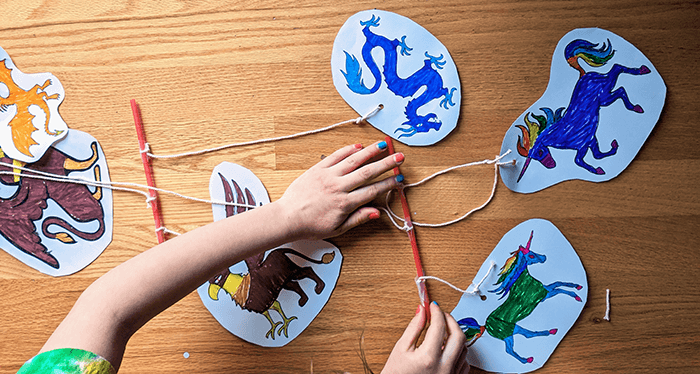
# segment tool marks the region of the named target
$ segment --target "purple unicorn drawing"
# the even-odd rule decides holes
[[[573,90],[569,105],[566,109],[560,108],[555,111],[549,108],[540,108],[544,115],[526,114],[524,120],[527,126],[516,125],[522,132],[522,138],[518,136],[517,149],[520,155],[527,158],[517,181],[522,178],[532,159],[539,161],[545,168],[552,169],[557,165],[550,153],[550,148],[576,150],[574,163],[594,174],[601,175],[606,173],[601,167],[593,167],[583,160],[590,148],[594,159],[600,159],[615,155],[619,146],[617,140],[612,140],[610,150],[606,152],[601,151],[596,134],[600,116],[600,108],[609,106],[620,99],[628,110],[638,113],[644,112],[641,106],[632,104],[624,87],[614,88],[620,74],[642,75],[652,72],[645,64],[638,68],[631,68],[615,64],[608,73],[586,72],[579,64],[579,57],[590,66],[597,67],[605,65],[615,53],[609,40],[601,46],[582,39],[576,39],[568,44],[565,50],[565,57],[569,65],[580,72],[580,76]],[[529,115],[535,120],[530,120]]]

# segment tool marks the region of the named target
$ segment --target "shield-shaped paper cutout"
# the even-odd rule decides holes
[[[232,266],[226,271],[198,288],[199,295],[203,303],[221,325],[234,335],[249,342],[265,347],[278,347],[286,345],[304,331],[320,312],[330,298],[339,277],[343,258],[339,249],[326,241],[314,240],[289,243],[266,252],[257,259],[251,258]],[[261,181],[249,170],[239,165],[225,162],[215,167],[210,180],[210,193],[213,200],[225,201],[231,200],[257,206],[271,202]],[[224,205],[213,205],[214,220],[219,220],[231,215],[245,213],[247,208],[229,207],[228,213]],[[287,281],[299,286],[299,293],[286,288],[278,289],[261,289],[260,283],[283,283]],[[266,315],[260,311],[271,302]],[[263,259],[263,265],[258,267],[256,260]],[[236,291],[243,285],[239,293],[240,297],[236,297]],[[300,300],[307,298],[301,307]],[[249,292],[242,292],[246,287]],[[273,296],[279,291],[278,297]]]
[[[596,182],[607,181],[619,175],[633,160],[657,123],[665,101],[666,87],[658,71],[647,57],[633,45],[616,34],[602,29],[590,28],[572,30],[560,40],[553,55],[549,83],[543,96],[519,116],[505,134],[501,152],[512,151],[505,160],[516,159],[516,167],[501,168],[501,176],[507,187],[516,192],[527,193],[535,192],[566,180],[577,179]]]
[[[52,144],[66,136],[68,128],[58,112],[58,108],[64,98],[64,88],[56,77],[49,73],[25,74],[16,67],[8,54],[0,47],[0,146],[5,154],[12,159],[30,163],[38,161]]]
[[[367,121],[376,128],[402,143],[419,146],[432,145],[445,137],[456,127],[459,116],[461,97],[460,82],[456,66],[447,49],[439,40],[424,28],[408,18],[390,12],[378,10],[366,10],[351,16],[340,29],[334,43],[331,59],[332,74],[335,87],[346,102],[361,115],[365,115],[382,103],[383,109]]]
[[[112,191],[106,188],[54,181],[45,181],[21,176],[18,182],[13,175],[0,175],[0,247],[22,262],[43,273],[54,276],[70,275],[82,269],[94,261],[111,242],[113,226],[113,206]],[[72,130],[68,135],[47,150],[41,160],[23,167],[39,171],[93,181],[110,182],[106,159],[103,151],[95,138],[84,132]],[[0,165],[0,171],[11,172],[13,168]],[[7,164],[14,163],[5,155],[1,161]]]
[[[496,266],[480,287],[485,300],[477,295],[465,294],[451,313],[470,340],[476,339],[468,351],[467,358],[469,364],[487,371],[513,373],[526,373],[542,367],[579,316],[587,300],[588,287],[585,270],[576,252],[564,236],[551,222],[541,219],[531,219],[520,224],[507,233],[484,262],[474,279],[476,285],[488,272],[493,260]],[[508,353],[510,343],[515,355]],[[477,338],[476,334],[481,333],[483,327],[483,334]],[[506,279],[499,283],[501,275]]]

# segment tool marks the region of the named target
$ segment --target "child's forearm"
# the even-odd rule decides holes
[[[133,333],[152,318],[191,292],[221,270],[252,255],[294,240],[294,236],[285,220],[285,214],[280,203],[276,202],[202,227],[167,241],[129,260],[113,269],[95,282],[83,293],[69,314],[46,344],[42,350],[49,350],[67,344],[66,337],[75,339],[75,345],[101,355],[118,368],[125,344]],[[93,341],[84,342],[91,336],[97,336]],[[61,337],[54,345],[53,336]]]

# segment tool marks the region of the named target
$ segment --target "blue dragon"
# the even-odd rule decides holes
[[[442,69],[446,62],[442,53],[439,57],[431,56],[426,50],[424,66],[405,79],[397,75],[398,53],[404,56],[409,56],[412,49],[405,43],[406,35],[398,39],[390,40],[383,36],[373,33],[369,28],[379,26],[380,17],[373,16],[369,21],[360,21],[366,41],[362,48],[362,58],[374,77],[375,82],[372,88],[365,87],[362,77],[362,69],[357,59],[346,51],[346,71],[341,71],[346,79],[347,85],[354,93],[365,95],[375,93],[380,87],[382,83],[382,75],[371,53],[373,49],[379,47],[384,51],[384,63],[383,67],[384,77],[388,89],[396,95],[405,98],[412,97],[425,85],[425,90],[421,95],[408,101],[405,109],[406,121],[393,132],[402,132],[399,137],[409,137],[419,133],[425,133],[432,129],[438,131],[442,124],[435,112],[420,116],[417,112],[420,107],[435,99],[442,98],[440,105],[446,109],[456,104],[451,101],[456,88],[447,89],[443,84],[443,80],[437,69]]]

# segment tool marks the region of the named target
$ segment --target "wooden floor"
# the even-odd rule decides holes
[[[60,109],[68,127],[90,133],[102,143],[114,181],[145,183],[129,102],[133,98],[140,102],[148,139],[155,153],[172,153],[314,129],[358,116],[337,93],[331,80],[330,55],[335,35],[347,18],[359,11],[376,7],[409,17],[438,37],[453,55],[462,80],[461,116],[457,129],[437,146],[418,148],[396,145],[408,158],[402,170],[410,183],[448,166],[494,157],[510,124],[546,90],[553,47],[566,32],[579,27],[600,27],[616,33],[637,46],[653,63],[669,87],[665,107],[657,126],[633,162],[619,177],[604,183],[568,181],[531,195],[514,194],[500,182],[492,204],[465,221],[445,228],[416,230],[426,272],[465,286],[503,235],[517,224],[534,216],[551,220],[577,249],[589,277],[589,299],[579,319],[540,373],[700,372],[700,188],[700,98],[700,5],[696,2],[670,1],[425,1],[339,2],[326,0],[262,1],[38,1],[3,1],[0,16],[0,44],[24,73],[52,72],[66,88],[66,98]],[[369,366],[378,373],[416,308],[415,272],[407,236],[384,218],[331,240],[342,250],[345,258],[339,282],[327,306],[303,334],[284,348],[264,349],[244,342],[222,329],[193,293],[146,325],[129,343],[120,373],[309,373],[364,372],[358,354],[361,334]],[[36,353],[85,287],[105,272],[155,244],[153,219],[141,195],[115,192],[113,244],[91,265],[70,277],[46,277],[0,250],[0,373],[12,373]],[[347,125],[325,134],[176,160],[154,161],[156,183],[160,187],[207,199],[209,174],[222,161],[236,162],[254,171],[275,201],[297,175],[337,148],[352,143],[368,144],[383,137],[371,126]],[[417,221],[447,221],[481,204],[491,190],[492,168],[486,167],[454,172],[407,194]],[[183,233],[212,221],[210,206],[166,196],[161,199],[166,227]],[[458,303],[459,295],[447,287],[430,283],[429,292],[448,312]],[[611,322],[604,321],[606,287],[612,290]]]

